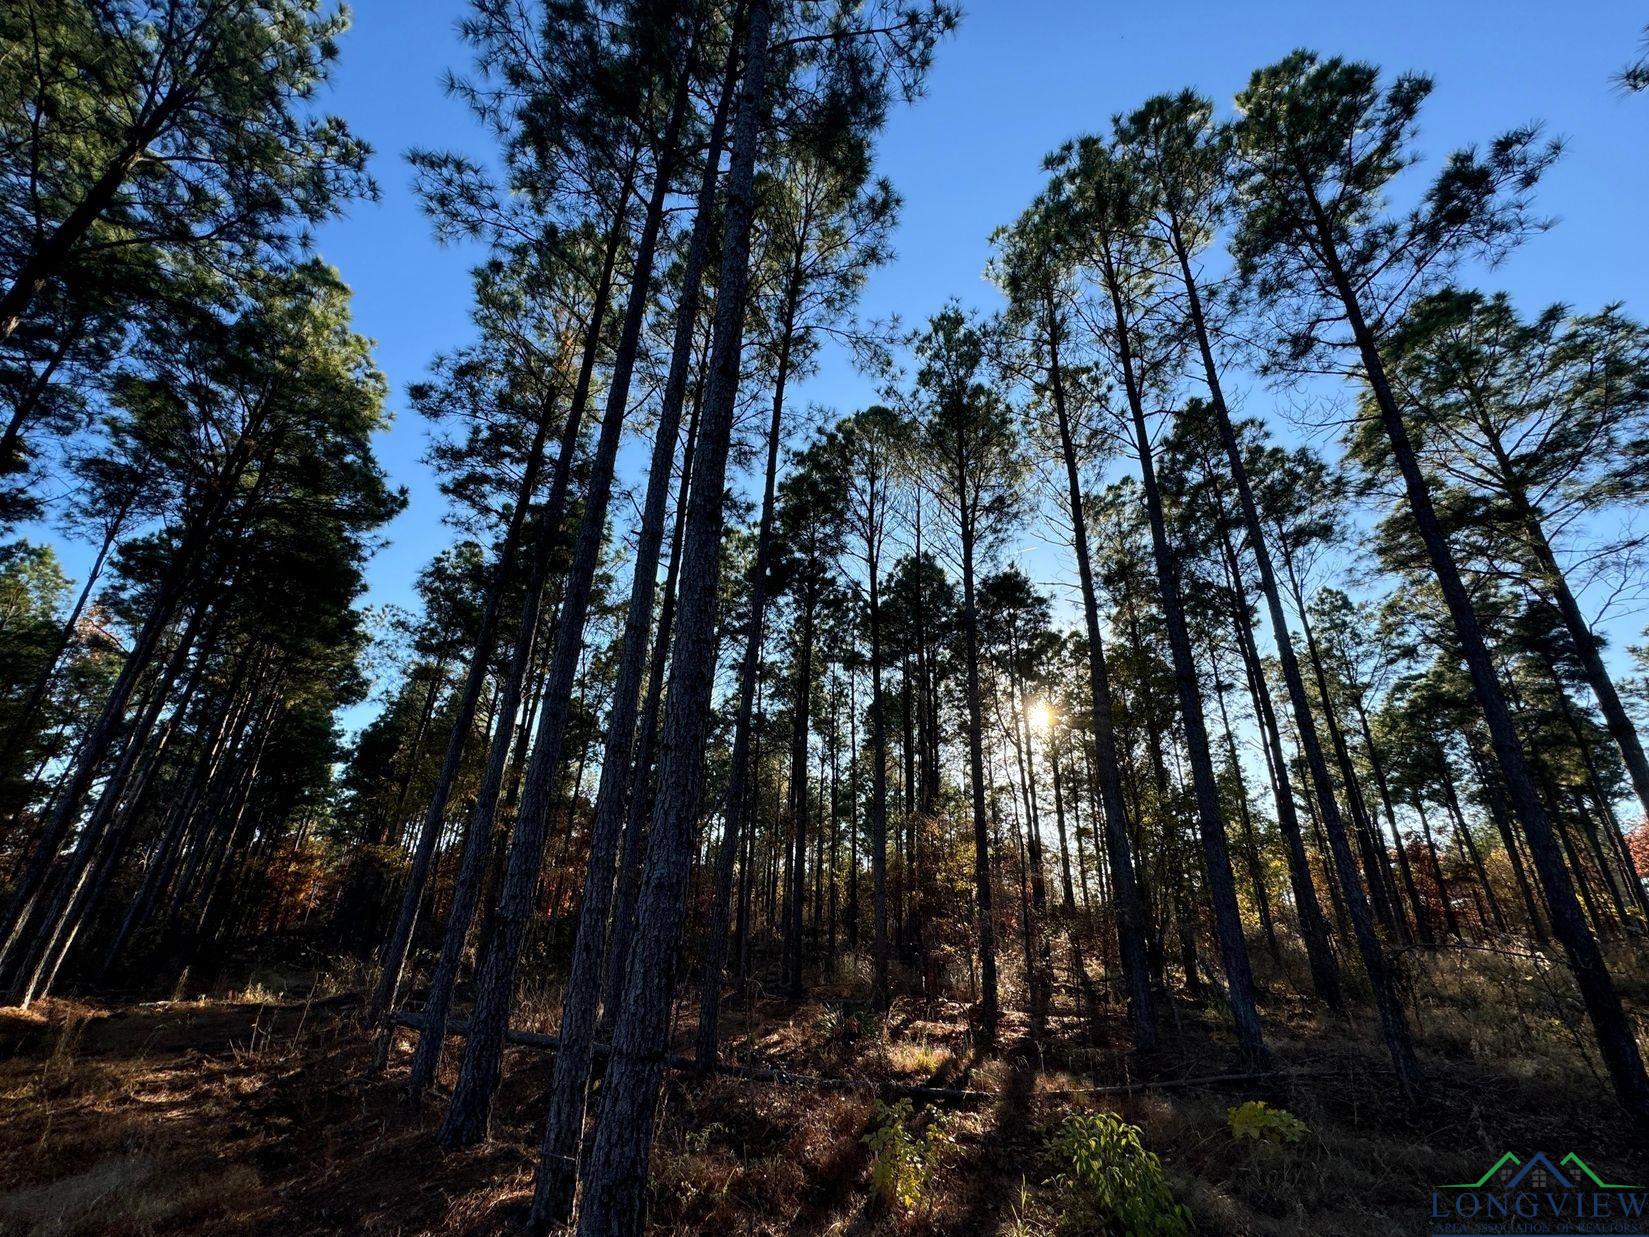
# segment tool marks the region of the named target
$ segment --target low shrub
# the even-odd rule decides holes
[[[1063,1192],[1060,1209],[1062,1227],[1073,1232],[1119,1232],[1133,1237],[1181,1237],[1188,1232],[1189,1212],[1176,1202],[1166,1180],[1160,1159],[1144,1147],[1140,1130],[1110,1113],[1070,1114],[1061,1123],[1052,1137],[1052,1151],[1063,1169],[1051,1182]]]
[[[938,1162],[955,1143],[946,1128],[947,1118],[944,1113],[928,1109],[917,1115],[907,1097],[891,1105],[878,1103],[875,1116],[876,1127],[862,1139],[871,1154],[871,1186],[877,1199],[890,1208],[907,1211],[920,1207],[925,1200]]]
[[[1285,1109],[1272,1108],[1263,1101],[1253,1100],[1227,1110],[1227,1119],[1233,1138],[1240,1142],[1244,1140],[1273,1144],[1298,1143],[1308,1132],[1307,1126]]]

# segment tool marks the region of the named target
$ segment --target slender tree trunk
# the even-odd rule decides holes
[[[75,248],[114,203],[121,188],[143,156],[145,150],[169,122],[181,98],[176,103],[169,101],[154,109],[141,127],[134,131],[77,204],[20,264],[12,284],[0,296],[0,344],[10,339],[39,293],[64,271]]]
[[[430,671],[430,681],[407,754],[406,765],[397,794],[395,804],[385,830],[376,838],[378,842],[399,841],[405,826],[405,810],[422,756],[423,744],[433,717],[438,694],[446,679],[446,661],[443,655]]]
[[[1254,1003],[1254,985],[1237,901],[1224,826],[1221,817],[1202,706],[1179,589],[1177,560],[1169,541],[1158,488],[1143,404],[1136,377],[1127,316],[1114,272],[1107,279],[1118,331],[1119,353],[1140,467],[1142,484],[1152,535],[1153,551],[1192,778],[1194,796],[1207,869],[1208,888],[1227,987],[1227,998],[1242,1054],[1255,1061],[1267,1059],[1264,1035]]]
[[[147,614],[100,709],[56,795],[55,805],[20,881],[13,890],[0,929],[0,974],[8,966],[45,885],[57,854],[69,836],[97,774],[121,730],[130,700],[184,601],[188,585],[201,566],[199,560],[215,536],[254,452],[254,435],[261,433],[264,412],[261,408],[253,414],[209,486],[205,504],[188,519],[156,588]]]
[[[615,896],[603,983],[598,1038],[607,1038],[611,1015],[622,997],[641,881],[643,855],[652,807],[654,754],[660,729],[664,685],[678,599],[685,521],[699,421],[699,401],[695,400],[688,426],[674,511],[671,552],[663,589],[657,632],[650,657],[644,712],[639,723],[634,763],[628,789],[624,833],[615,882]]]
[[[1338,256],[1337,241],[1319,202],[1312,198],[1313,221],[1333,285],[1343,305],[1377,409],[1405,487],[1409,506],[1446,605],[1484,717],[1512,808],[1526,836],[1546,897],[1554,932],[1565,950],[1595,1031],[1601,1053],[1623,1106],[1637,1124],[1649,1126],[1649,1085],[1631,1021],[1622,1006],[1600,948],[1589,931],[1563,859],[1561,844],[1541,803],[1478,618],[1433,505],[1429,485],[1387,379],[1380,350]]]
[[[169,873],[176,850],[201,798],[223,768],[227,758],[236,752],[257,701],[258,689],[241,697],[245,676],[249,672],[251,658],[242,658],[200,742],[200,751],[188,789],[167,815],[167,824],[145,864],[144,879],[127,910],[97,973],[99,979],[106,978],[123,954],[130,936],[145,922]]]
[[[1070,422],[1060,350],[1061,337],[1057,311],[1049,297],[1049,374],[1067,486],[1068,509],[1072,523],[1072,540],[1082,594],[1088,671],[1107,862],[1109,866],[1119,951],[1134,1046],[1143,1052],[1156,1047],[1156,1026],[1147,952],[1144,910],[1136,878],[1124,804],[1110,680],[1101,633],[1079,469]]]
[[[52,651],[38,672],[28,694],[18,709],[13,723],[0,747],[0,769],[8,768],[28,733],[29,725],[49,690],[59,662],[74,639],[75,631],[125,519],[130,503],[128,499],[106,523],[104,535],[73,607],[60,629]],[[5,457],[0,448],[0,461]]]
[[[1281,952],[1272,918],[1269,895],[1265,886],[1250,810],[1245,780],[1225,701],[1225,685],[1222,680],[1218,656],[1210,641],[1209,658],[1213,672],[1215,698],[1219,708],[1222,727],[1225,736],[1228,757],[1237,788],[1239,813],[1245,855],[1262,929],[1274,962],[1280,962]]]
[[[1015,851],[1019,865],[1018,880],[1019,921],[1022,951],[1022,965],[1029,997],[1029,1032],[1032,1043],[1040,1045],[1046,1031],[1046,1009],[1033,940],[1035,933],[1030,881],[1030,868],[1026,838],[1028,823],[1021,820],[1020,802],[1009,790],[1007,796],[1012,815],[1012,829]],[[1000,752],[1004,781],[1011,781],[1005,752]],[[993,701],[999,724],[1003,721],[1000,700],[993,690]],[[993,784],[990,796],[994,808],[999,802],[996,788]],[[1001,725],[1004,743],[1007,735],[1006,727]]]
[[[397,918],[381,951],[379,978],[367,1010],[367,1025],[377,1027],[396,1003],[410,945],[437,848],[446,823],[445,811],[473,726],[492,655],[505,588],[533,494],[537,488],[549,423],[545,416],[537,428],[490,578],[470,659],[456,702],[441,766],[417,836]],[[612,266],[620,238],[617,226],[610,232],[590,326],[596,329],[605,311]],[[586,330],[585,364],[579,383],[586,399],[589,385],[584,373],[593,371],[593,342],[600,330]],[[576,423],[582,419],[583,401],[576,391],[567,416],[573,435],[563,434],[562,443],[576,442]],[[571,468],[571,453],[564,451],[555,464],[558,476]],[[388,1049],[388,1029],[381,1029],[378,1054],[381,1062]]]
[[[999,1014],[998,982],[991,865],[991,842],[988,824],[983,748],[979,632],[974,559],[974,532],[971,513],[964,511],[960,522],[964,594],[963,627],[969,735],[970,782],[975,858],[975,900],[980,968],[980,1030],[985,1045],[995,1044]]]
[[[1559,708],[1587,772],[1587,781],[1599,815],[1596,820],[1587,813],[1588,834],[1595,848],[1599,850],[1598,860],[1613,892],[1616,888],[1614,869],[1618,866],[1630,900],[1637,911],[1649,921],[1649,895],[1636,875],[1630,852],[1626,848],[1610,797],[1604,788],[1593,749],[1583,731],[1576,707],[1565,689],[1550,650],[1542,649],[1542,658],[1558,696]],[[1598,823],[1611,840],[1607,849],[1609,860],[1601,853],[1603,849],[1599,836]],[[1622,907],[1623,921],[1631,922]]]
[[[1048,749],[1051,763],[1050,778],[1054,800],[1056,830],[1059,843],[1062,909],[1068,920],[1073,919],[1076,909],[1075,888],[1058,759],[1058,740],[1051,735]]]
[[[849,668],[849,858],[847,872],[847,946],[850,952],[857,952],[859,941],[859,910],[858,852],[859,834],[858,807],[858,746],[857,671]]]
[[[1434,881],[1436,885],[1447,931],[1457,942],[1463,939],[1442,868],[1438,849],[1421,799],[1416,796],[1413,805],[1420,820],[1424,837],[1432,863]]]
[[[1531,885],[1526,875],[1524,860],[1498,785],[1492,781],[1476,736],[1467,736],[1465,747],[1486,806],[1499,834],[1520,891],[1531,932],[1540,947],[1545,948],[1549,943],[1544,923]]]
[[[766,109],[773,0],[751,0],[724,210],[724,233],[709,382],[701,415],[702,455],[689,506],[678,630],[671,658],[668,700],[650,842],[639,903],[632,961],[617,1015],[594,1146],[580,1174],[583,1195],[577,1231],[585,1237],[641,1232],[644,1223],[648,1169],[686,890],[703,791],[704,754],[717,649],[716,614],[726,468],[739,379],[742,329],[748,289],[754,172]]]
[[[1649,818],[1649,762],[1637,732],[1602,659],[1599,641],[1589,625],[1550,544],[1542,521],[1520,478],[1518,470],[1506,453],[1497,435],[1491,435],[1491,444],[1506,482],[1513,509],[1521,517],[1542,581],[1547,588],[1569,634],[1584,674],[1595,696],[1609,734],[1618,746],[1642,812]]]
[[[1368,903],[1359,882],[1326,764],[1311,716],[1303,681],[1292,646],[1257,507],[1226,403],[1186,242],[1176,224],[1172,238],[1209,391],[1217,429],[1230,467],[1270,614],[1273,637],[1294,711],[1301,748],[1317,794],[1320,812],[1362,960],[1371,985],[1383,1035],[1402,1094],[1411,1104],[1425,1091],[1425,1083],[1390,967],[1370,920]],[[1374,882],[1381,876],[1377,867],[1369,875]]]
[[[469,813],[436,966],[430,980],[406,1088],[414,1097],[433,1085],[441,1057],[451,1004],[479,898],[487,858],[494,833],[494,820],[512,749],[525,677],[531,662],[545,588],[551,536],[546,531],[538,544],[523,597],[521,616],[496,708],[497,717],[480,786]]]
[[[606,519],[633,371],[649,301],[654,259],[676,158],[678,138],[687,106],[687,75],[684,70],[656,160],[653,183],[634,257],[627,306],[609,377],[605,406],[584,495],[584,505],[572,562],[563,585],[562,599],[532,754],[514,827],[501,890],[483,950],[459,1078],[436,1139],[446,1150],[470,1145],[486,1137],[499,1076],[507,1020],[513,1004],[515,975],[542,868],[552,802],[557,783],[583,649],[583,632],[606,531]],[[622,199],[615,210],[621,220],[627,212]],[[611,852],[606,857],[610,878]]]
[[[738,855],[746,805],[752,713],[765,635],[768,579],[771,567],[778,462],[782,445],[783,408],[794,335],[794,321],[801,288],[800,260],[791,266],[787,287],[774,392],[770,407],[762,505],[759,516],[756,553],[750,576],[750,622],[740,666],[739,694],[723,820],[723,838],[716,857],[713,898],[703,957],[696,1053],[700,1068],[708,1069],[716,1060],[722,978],[725,965],[735,859]]]
[[[540,1230],[571,1217],[576,1184],[578,1147],[583,1130],[608,918],[615,887],[613,868],[629,806],[625,792],[631,788],[642,675],[648,663],[648,644],[676,442],[679,437],[705,260],[713,221],[715,193],[737,63],[736,53],[729,54],[721,97],[714,116],[682,278],[671,361],[654,442],[612,709],[609,716],[586,875],[568,982],[563,993],[559,1042],[539,1160],[530,1225]]]
[[[1008,663],[1011,717],[1010,737],[1014,750],[1025,814],[1025,839],[1031,900],[1030,913],[1026,921],[1027,939],[1033,947],[1032,962],[1026,973],[1031,1002],[1033,1032],[1039,1035],[1044,1031],[1052,990],[1052,962],[1045,924],[1047,900],[1045,870],[1035,778],[1033,742],[1026,719],[1026,703],[1017,668],[1021,655],[1014,635],[1010,643]]]
[[[1399,871],[1415,925],[1415,930],[1421,944],[1430,948],[1436,942],[1424,917],[1407,850],[1403,843],[1394,811],[1394,805],[1383,762],[1374,739],[1365,706],[1360,694],[1354,698],[1354,708],[1357,715],[1365,750],[1391,834]],[[1514,866],[1520,869],[1521,863],[1513,853]]]
[[[475,910],[501,788],[507,770],[524,680],[531,662],[552,549],[564,514],[552,498],[533,556],[520,619],[499,706],[500,720],[463,849],[439,961],[432,982],[408,1085],[416,1094],[433,1082],[443,1046],[447,1017]],[[574,565],[564,587],[556,653],[564,654],[562,643],[569,623],[578,624],[580,637],[589,585],[579,579],[587,556],[593,575],[634,361],[647,304],[654,254],[670,183],[675,146],[688,105],[688,73],[682,71],[657,157],[653,184],[634,261],[627,307],[608,392]],[[561,707],[553,693],[571,688],[581,644],[571,652],[571,673],[552,659],[546,681],[546,700],[539,712],[540,741],[547,718]],[[466,1053],[483,1047],[491,1023],[482,1014],[480,989],[466,1040]],[[533,852],[530,902],[542,863],[547,810]],[[496,911],[486,920],[486,940],[495,948],[502,929]],[[611,849],[592,837],[591,865],[598,863],[605,849],[610,881]],[[503,908],[512,888],[508,857],[496,907]],[[597,522],[595,551],[586,553],[591,520]],[[490,978],[494,973],[490,951],[482,973]],[[620,220],[628,213],[626,200],[616,206]],[[522,832],[524,814],[517,814],[515,836]],[[458,1094],[443,1130],[453,1123]]]
[[[36,995],[45,995],[57,966],[77,931],[98,887],[93,870],[100,854],[109,854],[109,836],[128,784],[173,687],[187,664],[200,626],[211,604],[210,599],[193,606],[150,693],[147,703],[127,731],[124,747],[79,835],[76,846],[52,884],[52,898],[27,948],[15,955],[16,964],[8,990],[25,1009]],[[205,664],[208,648],[222,621],[218,611],[177,707],[186,706]],[[162,744],[172,728],[168,725],[162,734]]]
[[[1368,821],[1366,808],[1335,711],[1325,669],[1312,627],[1307,619],[1303,596],[1298,596],[1302,633],[1305,639],[1324,722],[1335,757],[1352,822],[1352,831],[1357,839],[1364,875],[1377,921],[1391,931],[1399,931],[1402,921],[1381,863],[1379,850]]]
[[[903,772],[903,802],[905,826],[908,837],[907,852],[909,858],[903,888],[908,901],[906,957],[924,963],[926,955],[924,925],[922,818],[918,813],[916,701],[911,675],[911,657],[907,646],[901,657],[901,709]],[[919,972],[925,974],[926,968],[922,965]]]
[[[1328,924],[1319,901],[1298,816],[1298,809],[1270,688],[1246,616],[1249,608],[1234,547],[1227,536],[1223,541],[1236,607],[1234,626],[1255,713],[1259,723],[1280,831],[1283,835],[1298,928],[1305,946],[1314,992],[1332,1009],[1342,1009],[1343,999],[1339,968],[1330,943]],[[1330,894],[1338,906],[1338,887],[1330,881]],[[1314,802],[1307,796],[1308,807]]]
[[[1490,882],[1483,862],[1460,805],[1453,772],[1444,753],[1438,752],[1442,767],[1442,786],[1446,808],[1471,862],[1486,896],[1497,929],[1503,934],[1508,931],[1508,926],[1498,899]]]
[[[14,402],[0,439],[0,476],[26,471],[27,461],[22,446],[22,432],[50,389],[53,376],[85,333],[86,318],[79,318],[60,334],[40,371]],[[124,507],[119,515],[125,516]]]
[[[870,715],[872,759],[871,846],[874,927],[873,952],[872,1008],[885,1013],[889,1000],[889,959],[887,873],[887,764],[888,758],[884,694],[882,680],[882,645],[879,582],[879,549],[874,543],[878,515],[871,514],[867,542],[869,668],[872,694]]]
[[[803,584],[803,594],[797,601],[799,635],[794,674],[788,816],[791,824],[790,841],[791,854],[782,959],[782,969],[787,996],[797,1001],[805,994],[803,929],[807,864],[807,814],[808,764],[815,600],[811,584]]]

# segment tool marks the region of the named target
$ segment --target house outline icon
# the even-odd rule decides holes
[[[1548,1173],[1557,1186],[1565,1190],[1574,1190],[1577,1184],[1549,1158],[1545,1152],[1537,1151],[1521,1164],[1517,1171],[1507,1182],[1504,1188],[1508,1190],[1516,1190],[1528,1175],[1537,1169],[1541,1169]]]

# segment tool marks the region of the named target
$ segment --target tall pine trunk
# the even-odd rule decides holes
[[[612,1013],[620,1002],[634,929],[647,829],[651,818],[654,759],[661,723],[664,687],[679,589],[687,503],[691,485],[701,402],[695,399],[688,426],[673,521],[671,552],[660,607],[658,629],[649,663],[646,701],[639,724],[634,764],[629,783],[624,833],[615,882],[615,896],[603,982],[599,1032],[605,1037]]]
[[[1208,889],[1227,987],[1226,995],[1242,1054],[1258,1063],[1268,1058],[1254,997],[1254,987],[1218,796],[1202,705],[1179,586],[1177,557],[1169,542],[1133,353],[1133,344],[1116,272],[1107,264],[1106,279],[1117,330],[1118,361],[1122,370],[1151,532],[1156,575],[1167,631],[1181,717],[1192,774],[1192,787],[1207,870]]]
[[[695,219],[685,258],[671,357],[651,457],[633,577],[598,786],[587,869],[568,980],[565,986],[545,1130],[541,1142],[530,1224],[537,1231],[570,1218],[576,1188],[578,1147],[582,1135],[609,919],[614,897],[616,863],[633,783],[636,734],[643,674],[649,664],[648,647],[674,460],[692,355],[705,258],[709,247],[715,194],[737,61],[736,51],[730,51],[721,98],[714,116],[697,199]]]
[[[975,903],[980,970],[980,1030],[983,1043],[994,1046],[999,1018],[999,1000],[995,928],[992,889],[991,841],[988,816],[983,747],[983,722],[981,698],[980,641],[976,594],[974,516],[964,500],[960,524],[964,604],[962,618],[965,659],[971,806],[974,841]],[[965,462],[958,460],[958,476],[966,493]]]
[[[631,961],[619,1010],[613,1020],[614,1034],[594,1146],[580,1174],[583,1198],[577,1231],[587,1237],[640,1232],[644,1223],[648,1169],[688,880],[703,794],[705,749],[717,650],[716,618],[727,462],[740,373],[743,325],[750,275],[750,239],[754,202],[754,173],[767,105],[767,85],[774,0],[751,0],[723,215],[724,231],[709,380],[701,413],[701,455],[689,505],[677,633],[672,651],[659,776]]]
[[[438,1066],[453,992],[474,913],[500,791],[506,773],[525,675],[532,659],[551,551],[563,514],[552,497],[530,571],[516,637],[499,705],[500,720],[462,854],[437,970],[433,976],[409,1086],[416,1091],[432,1083]],[[631,274],[631,285],[600,432],[575,562],[564,588],[555,652],[563,654],[566,626],[575,622],[581,631],[589,584],[582,580],[586,558],[593,577],[604,529],[605,509],[650,287],[652,267],[675,156],[675,147],[688,106],[689,73],[682,70],[657,155],[654,178]],[[540,723],[557,708],[554,692],[571,689],[580,646],[572,651],[572,673],[557,677],[558,664],[552,659],[540,708]],[[467,1052],[490,1030],[482,1019],[479,1000],[466,1042]],[[488,921],[487,941],[496,944],[501,929],[496,915]],[[543,848],[541,837],[536,847],[532,885],[535,891]],[[511,886],[508,866],[497,905],[502,908]],[[592,521],[596,524],[594,550],[586,546]],[[609,874],[613,846],[606,849]],[[523,818],[518,814],[515,830],[519,835]],[[622,218],[627,204],[620,202],[617,209]],[[600,854],[592,850],[592,865]],[[490,977],[490,958],[484,965]]]
[[[261,406],[252,416],[209,484],[202,487],[211,495],[202,507],[189,515],[153,594],[149,610],[94,721],[58,790],[49,819],[10,898],[0,930],[0,976],[18,968],[17,952],[53,869],[57,854],[69,837],[99,771],[121,733],[132,696],[157,653],[162,640],[186,600],[188,589],[202,569],[201,559],[217,535],[250,461],[265,416]],[[222,552],[205,564],[207,576],[214,565],[222,567]]]
[[[1599,946],[1588,927],[1564,861],[1562,845],[1538,793],[1480,623],[1433,504],[1431,491],[1386,375],[1380,349],[1338,256],[1336,236],[1315,196],[1311,200],[1314,228],[1333,286],[1343,306],[1373,398],[1405,489],[1408,508],[1419,532],[1459,642],[1512,809],[1525,834],[1545,894],[1554,933],[1563,946],[1593,1026],[1601,1054],[1622,1104],[1637,1124],[1649,1127],[1649,1081],[1637,1046],[1634,1026],[1623,1008]]]
[[[566,577],[532,753],[513,830],[501,890],[483,947],[460,1075],[436,1140],[447,1149],[470,1145],[486,1137],[499,1074],[507,1021],[513,1005],[515,974],[534,904],[583,648],[583,630],[606,532],[606,518],[633,373],[650,294],[654,259],[687,102],[686,75],[684,71],[663,140],[657,152],[654,178],[634,256],[627,305],[613,361],[601,424],[592,459],[572,562]],[[626,205],[620,200],[616,214],[623,219]]]
[[[735,861],[738,855],[747,807],[752,718],[766,623],[767,593],[772,560],[778,462],[782,444],[783,408],[801,273],[798,264],[792,266],[787,282],[778,370],[769,415],[762,501],[758,523],[756,552],[750,575],[750,620],[740,665],[739,693],[723,818],[723,837],[716,856],[711,914],[705,941],[695,1053],[700,1068],[708,1069],[716,1060],[722,980],[725,967]]]
[[[1056,414],[1065,473],[1073,546],[1081,588],[1101,806],[1120,957],[1134,1045],[1144,1052],[1156,1046],[1156,1029],[1147,953],[1144,911],[1136,879],[1124,805],[1109,672],[1105,657],[1080,478],[1066,398],[1057,313],[1049,298],[1050,386]]]
[[[803,583],[803,594],[797,601],[799,635],[795,657],[789,790],[790,853],[782,957],[782,970],[787,996],[796,1001],[805,994],[803,927],[807,869],[808,769],[815,599],[811,583]]]
[[[446,827],[446,808],[473,726],[492,656],[505,591],[532,498],[537,489],[549,427],[547,414],[538,425],[488,584],[466,672],[457,697],[441,765],[414,844],[411,863],[397,916],[381,952],[379,978],[367,1010],[367,1025],[378,1026],[397,1001],[404,968],[440,838]],[[623,233],[617,220],[607,236],[597,288],[585,332],[584,353],[575,390],[570,401],[556,465],[555,485],[563,489],[573,461],[568,445],[576,443],[594,367],[597,345],[610,294],[613,267]],[[380,1064],[388,1050],[389,1037],[380,1031],[378,1058]]]
[[[1363,964],[1371,985],[1385,1043],[1402,1093],[1411,1103],[1424,1092],[1425,1083],[1389,964],[1374,928],[1367,899],[1361,887],[1305,691],[1305,687],[1281,605],[1280,595],[1257,507],[1226,402],[1186,244],[1176,226],[1172,238],[1219,436],[1235,483],[1251,549],[1258,567],[1278,656],[1294,713],[1299,742],[1317,794],[1319,809]],[[1374,866],[1368,876],[1383,893],[1380,868]],[[1347,766],[1348,794],[1353,793]]]
[[[888,1009],[890,944],[888,926],[887,861],[887,773],[888,751],[882,671],[882,641],[880,608],[879,555],[874,543],[877,516],[872,510],[867,531],[869,669],[872,695],[870,716],[872,757],[871,848],[873,898],[873,949],[872,1008],[880,1012]]]

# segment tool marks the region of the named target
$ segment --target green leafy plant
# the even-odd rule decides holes
[[[688,1154],[701,1155],[706,1154],[712,1140],[718,1135],[724,1135],[728,1132],[726,1126],[719,1122],[712,1122],[701,1129],[686,1131],[683,1136],[683,1145]]]
[[[861,1139],[872,1155],[871,1172],[872,1191],[883,1204],[899,1210],[911,1210],[924,1202],[936,1164],[955,1142],[947,1130],[947,1114],[929,1109],[923,1110],[927,1120],[920,1122],[911,1102],[907,1097],[890,1106],[879,1101],[876,1111],[876,1127]]]
[[[1308,1132],[1306,1125],[1285,1109],[1272,1108],[1263,1101],[1253,1100],[1228,1110],[1227,1117],[1233,1138],[1238,1141],[1251,1140],[1256,1142],[1278,1144],[1299,1142]]]
[[[1136,1237],[1183,1237],[1188,1231],[1189,1211],[1175,1202],[1159,1157],[1145,1148],[1140,1130],[1109,1113],[1071,1114],[1062,1121],[1052,1137],[1052,1150],[1064,1169],[1050,1183],[1062,1188],[1067,1198],[1061,1212],[1065,1228],[1076,1232],[1115,1231]]]

